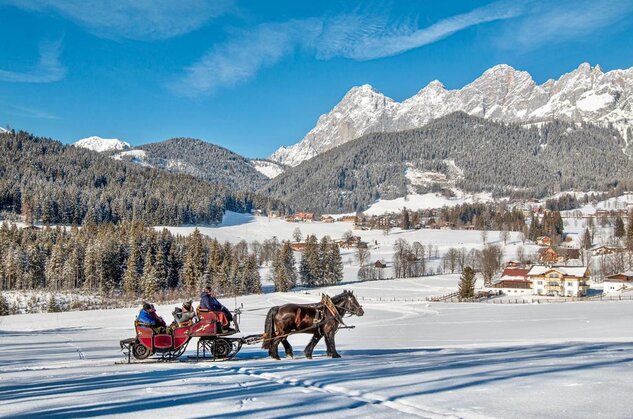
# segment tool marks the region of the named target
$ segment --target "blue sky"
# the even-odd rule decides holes
[[[299,141],[322,114],[330,110],[352,86],[368,83],[395,100],[407,98],[436,78],[448,88],[461,88],[494,64],[505,63],[530,72],[538,84],[570,71],[585,61],[607,70],[633,67],[633,0],[543,0],[481,1],[458,0],[360,1],[254,1],[226,0],[210,1],[178,0],[0,0],[0,125],[23,129],[68,143],[90,135],[119,138],[136,145],[182,136],[204,139],[250,157],[265,157],[281,146]]]

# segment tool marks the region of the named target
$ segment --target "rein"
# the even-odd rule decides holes
[[[359,307],[355,307],[353,310],[345,306],[337,305],[335,303],[335,307],[339,308],[345,311],[343,315],[349,314],[349,316],[354,315],[360,316],[359,315],[359,309],[363,306]]]

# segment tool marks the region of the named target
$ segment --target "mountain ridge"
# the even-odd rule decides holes
[[[369,133],[390,132],[418,128],[433,120],[457,111],[496,121],[529,124],[546,122],[558,119],[569,122],[589,122],[599,125],[614,125],[628,140],[633,118],[633,68],[603,72],[599,65],[593,67],[587,63],[582,63],[574,70],[538,85],[528,72],[517,70],[507,64],[500,64],[487,69],[481,76],[459,89],[447,89],[439,80],[433,80],[411,97],[399,102],[395,101],[368,84],[351,88],[331,111],[320,116],[315,126],[295,145],[280,148],[270,156],[271,160],[293,167],[323,152]]]

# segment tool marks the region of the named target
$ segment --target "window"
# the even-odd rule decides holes
[[[537,281],[537,285],[543,285],[543,281]]]
[[[570,287],[574,284],[571,282],[567,282],[567,286]]]

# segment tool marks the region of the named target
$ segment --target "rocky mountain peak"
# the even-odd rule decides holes
[[[588,63],[582,63],[577,68],[555,80],[549,80],[541,85],[536,84],[528,72],[518,70],[506,64],[499,64],[485,71],[481,76],[461,89],[447,90],[441,82],[434,80],[412,97],[402,102],[392,100],[369,85],[353,87],[330,112],[321,116],[316,125],[300,142],[292,146],[281,148],[271,156],[271,160],[294,166],[325,151],[368,133],[394,131],[420,127],[432,120],[457,111],[498,121],[529,124],[558,119],[573,122],[589,122],[599,124],[612,124],[624,134],[633,118],[633,69],[612,71],[604,73],[600,66],[593,67]]]

